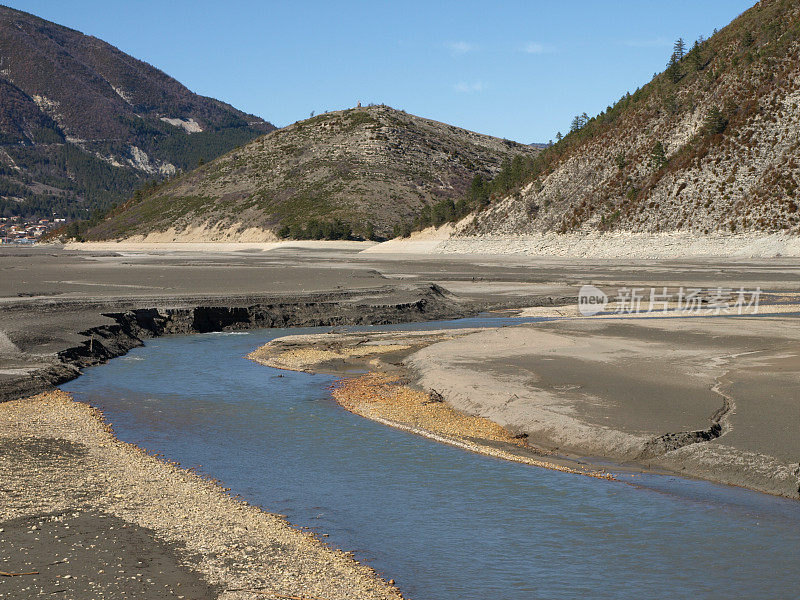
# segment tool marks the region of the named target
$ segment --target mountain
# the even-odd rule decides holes
[[[88,238],[103,239],[172,232],[166,235],[199,235],[202,239],[237,238],[278,234],[291,237],[333,238],[351,234],[363,237],[386,237],[434,207],[445,210],[464,198],[477,175],[491,179],[513,156],[533,156],[537,151],[525,145],[479,134],[383,106],[371,106],[322,114],[271,133],[192,171],[170,180],[148,194],[131,199],[88,233]]]
[[[677,46],[666,70],[641,89],[625,96],[594,118],[576,117],[571,134],[538,155],[522,187],[482,211],[461,231],[460,236],[620,231],[645,233],[678,232],[697,234],[744,232],[800,232],[800,4],[795,0],[763,0],[709,39]]]
[[[271,124],[214,99],[199,96],[159,70],[98,39],[11,8],[0,6],[0,214],[50,214],[55,210],[63,215],[85,216],[86,210],[104,206],[129,194],[144,181],[195,167],[200,159],[208,160],[276,128]]]

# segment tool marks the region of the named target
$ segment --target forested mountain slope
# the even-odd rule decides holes
[[[0,6],[0,216],[46,214],[56,211],[63,216],[85,216],[87,211],[123,198],[144,181],[195,167],[200,159],[209,160],[260,135],[275,129],[271,124],[214,99],[199,96],[163,72],[98,39],[20,11]]]

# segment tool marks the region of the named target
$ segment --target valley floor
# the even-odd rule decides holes
[[[436,412],[418,411],[414,418],[439,420],[443,408],[453,428],[467,420],[480,429],[485,445],[547,463],[584,452],[678,471],[790,496],[797,486],[798,410],[797,317],[789,313],[800,289],[800,267],[791,259],[584,261],[516,256],[464,256],[361,253],[362,248],[311,246],[205,252],[164,249],[79,251],[58,247],[0,248],[0,398],[18,398],[53,388],[52,368],[67,368],[74,377],[78,365],[96,364],[126,351],[132,331],[114,330],[116,313],[141,309],[154,318],[177,310],[186,331],[203,331],[205,327],[253,327],[270,325],[252,316],[289,316],[293,324],[316,323],[341,311],[341,325],[394,311],[391,321],[456,318],[489,309],[534,307],[530,313],[556,317],[575,316],[578,289],[589,282],[604,288],[674,286],[762,289],[785,311],[777,316],[659,320],[575,319],[472,332],[468,336],[417,345],[386,362],[401,362],[409,407],[433,399]],[[275,517],[228,497],[219,487],[114,439],[96,412],[56,392],[0,404],[0,539],[5,540],[2,571],[41,573],[2,579],[0,593],[45,586],[51,591],[97,584],[72,597],[89,598],[123,583],[144,589],[187,587],[187,599],[228,590],[226,598],[263,596],[233,589],[266,586],[280,594],[305,594],[325,598],[393,598],[393,590],[347,556],[327,548]],[[135,561],[119,558],[113,565],[120,577],[89,575],[89,564],[104,565],[116,551],[115,543],[136,548]],[[687,445],[693,432],[711,431],[716,422],[722,435]],[[322,580],[341,582],[340,587],[322,592]],[[44,556],[44,548],[57,548],[58,557]]]

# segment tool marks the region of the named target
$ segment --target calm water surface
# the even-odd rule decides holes
[[[307,329],[200,335],[157,339],[108,364],[88,370],[84,376],[62,387],[104,410],[118,436],[218,478],[252,503],[288,516],[291,522],[330,534],[329,543],[352,551],[398,585],[408,598],[436,600],[606,598],[797,598],[800,594],[800,503],[707,483],[662,476],[636,477],[636,486],[565,474],[480,456],[385,427],[342,410],[330,400],[326,388],[334,378],[273,370],[247,361],[242,356],[271,339]],[[486,320],[464,320],[447,325],[483,325]]]

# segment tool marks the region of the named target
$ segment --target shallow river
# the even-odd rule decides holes
[[[383,426],[341,410],[327,395],[331,377],[278,371],[252,363],[242,356],[268,340],[302,330],[262,330],[243,333],[198,335],[156,339],[109,364],[87,370],[85,375],[62,387],[104,410],[119,437],[218,478],[250,502],[287,516],[292,523],[328,533],[330,544],[352,551],[398,585],[408,598],[440,600],[566,598],[798,598],[800,586],[800,503],[707,483],[653,475],[629,478],[635,485],[593,479],[487,458]],[[464,326],[483,325],[485,320],[461,320]]]

